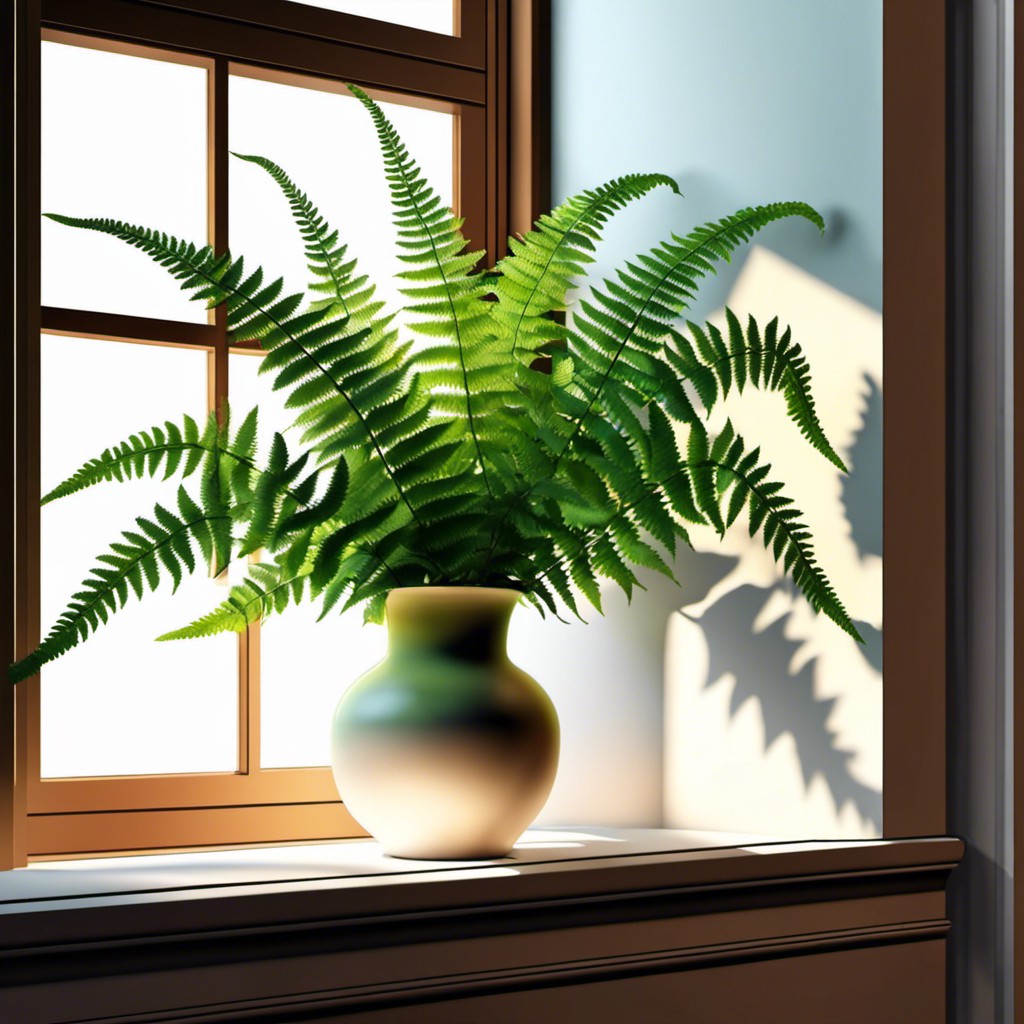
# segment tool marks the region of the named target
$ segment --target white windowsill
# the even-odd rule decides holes
[[[495,879],[550,870],[633,863],[638,858],[685,860],[730,859],[893,845],[888,841],[794,842],[766,836],[693,830],[569,828],[528,831],[508,857],[489,861],[415,861],[388,857],[373,840],[344,840],[317,844],[41,862],[0,874],[0,915],[286,892],[356,889],[417,883]]]

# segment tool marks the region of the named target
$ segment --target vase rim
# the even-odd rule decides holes
[[[396,586],[388,593],[403,592],[428,592],[435,593],[452,592],[456,593],[477,592],[483,593],[490,592],[504,594],[515,594],[519,596],[524,596],[526,592],[521,589],[510,586],[505,587],[499,586],[480,586],[472,584],[444,584],[442,585],[430,585]]]
[[[386,604],[388,608],[393,608],[399,603],[405,605],[407,601],[434,600],[441,602],[448,601],[462,603],[469,601],[514,606],[523,595],[524,591],[510,587],[484,587],[469,585],[428,585],[424,586],[395,587],[388,594]]]
[[[461,618],[466,615],[510,616],[523,594],[521,590],[500,587],[444,586],[430,586],[396,587],[388,593],[386,601],[386,615],[389,622],[412,615],[421,622],[424,614],[442,619],[454,614]]]

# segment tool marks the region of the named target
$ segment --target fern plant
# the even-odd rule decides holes
[[[44,503],[98,484],[155,475],[178,483],[175,497],[135,521],[97,562],[38,648],[11,669],[16,682],[88,638],[128,601],[204,567],[215,574],[240,555],[259,557],[220,607],[159,639],[181,639],[237,630],[302,600],[319,601],[323,615],[364,602],[367,620],[382,620],[386,595],[396,587],[451,584],[516,588],[543,612],[578,611],[579,597],[601,609],[600,577],[609,578],[631,595],[638,566],[667,574],[691,524],[710,525],[722,534],[741,514],[813,606],[859,640],[854,624],[815,559],[808,529],[762,456],[729,425],[711,437],[705,419],[733,388],[781,391],[798,431],[825,459],[845,470],[816,417],[807,362],[789,330],[726,313],[727,330],[681,320],[702,279],[769,222],[799,216],[823,230],[820,214],[802,202],[785,202],[747,208],[640,253],[565,314],[569,290],[583,281],[604,224],[619,210],[657,188],[679,189],[661,174],[629,174],[573,197],[545,216],[490,270],[477,271],[483,253],[473,250],[381,110],[359,87],[349,87],[374,120],[392,200],[409,331],[420,339],[407,338],[324,216],[282,168],[264,157],[234,154],[266,171],[281,189],[302,237],[311,278],[308,295],[294,294],[239,257],[121,221],[47,214],[60,223],[118,237],[162,265],[197,302],[224,306],[233,341],[256,340],[265,352],[261,367],[295,412],[301,452],[275,432],[265,463],[256,461],[257,409],[238,419],[225,408],[201,426],[188,417],[143,429],[89,461],[44,497]]]

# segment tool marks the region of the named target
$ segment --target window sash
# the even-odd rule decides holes
[[[197,346],[210,354],[211,407],[226,395],[228,342],[223,308],[213,312],[210,324],[187,324],[151,318],[38,306],[38,175],[24,154],[37,152],[40,29],[46,38],[205,66],[209,73],[209,215],[211,244],[223,249],[227,236],[227,77],[236,70],[280,81],[319,79],[332,90],[340,80],[356,80],[381,96],[456,112],[456,205],[466,220],[467,237],[485,245],[492,260],[501,253],[512,205],[531,220],[540,210],[538,187],[524,175],[517,199],[510,198],[508,115],[510,94],[506,54],[510,20],[507,0],[469,0],[456,21],[462,34],[449,37],[286,2],[264,3],[255,17],[244,0],[163,1],[158,7],[133,0],[17,0],[20,64],[18,261],[32,271],[21,276],[18,294],[19,395],[16,512],[18,568],[11,619],[16,619],[9,649],[19,654],[33,647],[39,635],[38,606],[38,339],[40,331],[116,340]],[[39,776],[39,684],[33,680],[0,697],[0,740],[18,733],[11,760],[0,768],[0,867],[24,863],[26,857],[120,850],[333,838],[365,834],[341,806],[328,768],[262,769],[259,764],[259,693],[246,668],[259,662],[259,627],[240,637],[239,763],[237,772],[45,780]],[[517,12],[519,37],[532,44],[538,29],[541,3],[530,0]],[[514,144],[522,167],[540,166],[535,132]],[[528,80],[518,90],[520,104],[537,102]]]

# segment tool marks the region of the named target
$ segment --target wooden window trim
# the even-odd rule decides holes
[[[262,4],[257,18],[249,18],[248,4],[224,0],[196,3],[143,0],[93,0],[87,5],[61,0],[16,0],[13,31],[4,33],[19,94],[16,150],[5,153],[18,203],[5,202],[20,267],[38,266],[38,145],[39,34],[70,33],[104,41],[102,49],[145,53],[145,47],[178,51],[183,62],[206,67],[210,76],[210,240],[219,249],[227,239],[225,87],[231,64],[244,64],[266,79],[291,80],[342,75],[380,93],[410,94],[424,105],[458,112],[456,155],[460,181],[474,183],[459,194],[469,237],[483,242],[492,260],[502,254],[510,223],[524,231],[547,203],[542,184],[531,176],[546,164],[544,121],[531,122],[518,111],[542,103],[535,74],[546,22],[546,0],[516,0],[514,15],[509,0],[468,0],[456,5],[463,35],[448,37],[280,2]],[[0,750],[10,754],[0,768],[0,867],[24,864],[27,857],[110,851],[112,833],[120,850],[323,839],[365,834],[341,806],[328,768],[260,769],[258,700],[252,690],[240,687],[238,772],[78,779],[40,779],[38,749],[39,685],[31,680],[0,697]],[[207,324],[185,325],[163,320],[38,306],[38,274],[3,279],[14,301],[17,347],[8,351],[19,401],[9,438],[18,430],[18,461],[5,449],[3,467],[18,475],[17,494],[5,508],[19,536],[2,554],[14,570],[4,594],[3,655],[8,661],[32,649],[39,631],[37,585],[31,570],[32,553],[38,551],[38,332],[200,347],[210,353],[211,405],[223,398],[228,345],[223,309]],[[240,640],[240,660],[259,659],[258,628]],[[14,127],[15,107],[7,103],[3,117]],[[513,118],[522,133],[509,139]]]
[[[885,376],[884,398],[884,568],[883,827],[886,838],[941,835],[946,827],[947,577],[947,389],[948,297],[947,170],[949,161],[947,47],[947,5],[945,0],[889,0],[883,4],[883,321]]]

